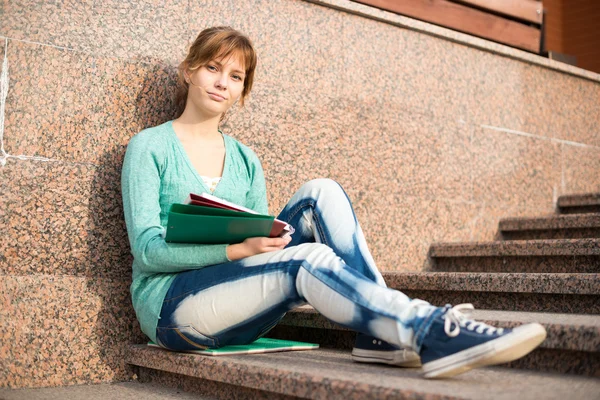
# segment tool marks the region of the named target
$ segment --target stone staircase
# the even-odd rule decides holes
[[[548,330],[548,337],[541,346],[526,357],[501,367],[476,370],[451,379],[426,381],[419,377],[419,370],[352,363],[349,352],[354,342],[354,333],[327,320],[309,306],[290,312],[268,336],[313,342],[321,344],[321,349],[314,351],[214,358],[166,351],[134,344],[127,351],[127,361],[136,368],[140,381],[157,383],[220,398],[316,398],[366,399],[371,398],[498,398],[549,398],[592,399],[600,396],[600,330],[600,194],[562,196],[558,201],[556,215],[540,218],[513,218],[500,220],[498,241],[487,243],[442,243],[432,245],[429,252],[430,261],[428,269],[421,273],[384,273],[388,286],[401,290],[412,297],[425,299],[437,305],[471,302],[477,308],[472,317],[496,326],[509,327],[532,321],[540,322]]]

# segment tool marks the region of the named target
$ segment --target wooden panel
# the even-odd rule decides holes
[[[542,2],[534,0],[454,0],[455,2],[473,5],[489,10],[520,19],[538,24],[542,24]]]
[[[400,1],[392,0],[354,0],[357,2],[372,6],[428,22],[446,27],[529,51],[539,53],[541,33],[539,29],[529,26],[462,5],[445,0],[404,0]]]

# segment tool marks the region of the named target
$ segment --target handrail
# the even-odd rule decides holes
[[[354,0],[354,1],[385,10],[473,35],[539,54],[540,53],[541,27],[518,22],[474,7],[448,0]],[[483,1],[490,1],[490,5],[492,0],[479,0]]]
[[[472,5],[488,10],[540,25],[542,24],[542,2],[538,0],[453,0],[454,2]]]

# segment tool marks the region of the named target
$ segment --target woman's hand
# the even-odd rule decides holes
[[[252,238],[248,238],[241,243],[227,246],[226,250],[228,259],[232,261],[262,253],[280,250],[284,248],[291,240],[292,237],[282,238],[254,237]]]

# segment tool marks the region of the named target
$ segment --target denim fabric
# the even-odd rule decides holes
[[[421,300],[412,300],[401,292],[387,288],[368,249],[365,239],[349,199],[339,184],[329,179],[318,179],[306,183],[294,195],[278,217],[293,225],[296,231],[291,242],[283,250],[265,253],[243,259],[179,273],[171,285],[163,304],[156,334],[160,345],[173,350],[191,350],[249,343],[266,334],[290,310],[308,303],[328,319],[359,332],[374,336],[398,346],[419,350],[423,338],[427,333],[435,307]]]

